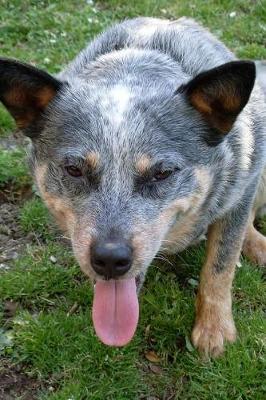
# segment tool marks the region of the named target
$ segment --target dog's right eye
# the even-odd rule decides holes
[[[74,166],[69,165],[71,166],[66,166],[65,169],[70,176],[75,177],[77,178],[82,176],[83,174],[81,170],[81,169],[78,168]]]

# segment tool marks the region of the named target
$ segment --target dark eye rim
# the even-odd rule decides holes
[[[174,169],[168,169],[164,170],[156,171],[153,176],[151,180],[151,182],[159,182],[165,180],[171,176],[175,171]]]
[[[70,175],[72,177],[77,178],[81,178],[83,175],[83,173],[81,169],[80,168],[73,165],[66,165],[64,168],[68,175]]]
[[[172,177],[176,175],[174,174],[182,170],[178,167],[173,167],[175,168],[167,167],[169,168],[161,169],[157,169],[152,172],[146,174],[141,176],[137,175],[135,179],[136,179],[136,183],[137,187],[141,187],[146,186],[154,187],[158,185],[162,182],[170,182]]]

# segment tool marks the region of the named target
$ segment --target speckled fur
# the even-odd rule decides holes
[[[158,251],[180,251],[196,241],[203,233],[209,231],[207,257],[202,273],[197,303],[197,316],[192,338],[194,343],[201,351],[216,356],[222,352],[225,340],[233,341],[236,336],[231,310],[231,287],[235,264],[238,259],[245,233],[256,242],[254,232],[246,226],[252,226],[252,209],[263,206],[265,198],[264,178],[260,181],[265,163],[265,136],[266,118],[265,103],[259,84],[256,82],[248,103],[237,118],[230,132],[216,145],[210,146],[205,139],[212,129],[177,89],[202,72],[237,59],[234,54],[195,21],[184,18],[174,21],[145,18],[137,18],[113,26],[90,43],[57,78],[62,83],[60,89],[39,120],[28,128],[26,133],[32,137],[31,166],[41,193],[48,206],[70,235],[74,251],[83,271],[93,280],[98,278],[90,264],[90,244],[95,238],[118,235],[131,241],[134,251],[134,262],[126,277],[140,276],[143,282],[147,268]],[[160,162],[167,168],[177,167],[178,172],[152,190],[136,185],[135,177],[151,165]],[[79,180],[67,176],[64,169],[66,162],[86,169],[86,176]]]

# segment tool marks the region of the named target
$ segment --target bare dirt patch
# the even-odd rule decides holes
[[[19,212],[19,207],[17,204],[9,203],[2,203],[0,206],[0,271],[3,270],[9,269],[12,264],[19,256],[25,248],[27,244],[31,243],[34,238],[34,234],[30,233],[26,235],[22,230],[19,224],[19,220],[18,216]]]
[[[26,374],[20,366],[11,364],[6,360],[2,360],[0,368],[0,400],[18,400],[16,399],[25,400],[33,400],[37,399],[38,394],[43,387],[40,381],[33,378]]]
[[[15,259],[17,259],[19,255],[25,247],[27,243],[30,243],[33,239],[34,234],[25,234],[22,230],[19,223],[19,211],[23,202],[32,196],[32,187],[30,183],[19,187],[14,187],[10,181],[1,186],[0,191],[0,272],[6,269],[9,269]],[[8,137],[0,138],[0,147],[7,150],[14,150],[18,148],[27,146],[28,142],[22,134],[16,132]]]

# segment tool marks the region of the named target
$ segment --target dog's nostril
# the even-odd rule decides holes
[[[119,260],[119,261],[115,263],[115,267],[125,267],[129,264],[129,260],[125,260],[127,259],[123,260]]]
[[[125,242],[109,242],[101,242],[97,243],[92,247],[91,252],[91,263],[94,270],[99,274],[109,278],[114,278],[120,276],[124,274],[130,269],[132,262],[132,250],[130,246]]]
[[[105,263],[106,265],[105,261],[98,259],[94,259],[94,263],[101,267],[105,267]]]

